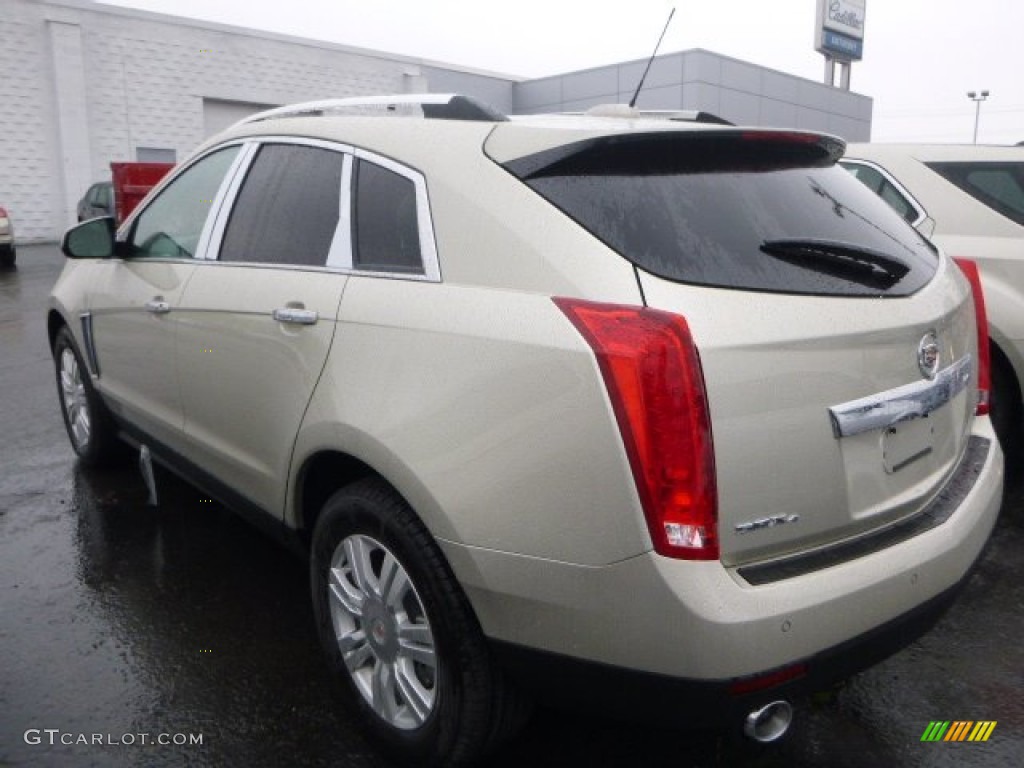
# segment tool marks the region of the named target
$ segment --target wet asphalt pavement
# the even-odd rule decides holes
[[[151,508],[138,470],[90,472],[79,469],[63,429],[45,331],[45,300],[63,262],[55,246],[22,246],[16,270],[0,271],[0,766],[387,766],[357,732],[351,712],[330,680],[314,634],[305,564],[185,483],[158,470],[161,506]],[[1012,467],[1007,499],[989,549],[961,599],[932,632],[895,657],[798,710],[793,728],[782,744],[766,747],[714,734],[673,732],[540,710],[523,733],[490,764],[494,766],[830,766],[1020,766],[1024,755],[1024,477]],[[921,743],[921,735],[931,720],[992,720],[998,723],[987,743]]]

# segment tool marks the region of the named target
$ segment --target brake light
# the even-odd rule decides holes
[[[771,130],[749,130],[742,132],[741,136],[744,141],[766,141],[780,143],[815,144],[821,142],[823,138],[820,134],[789,131]]]
[[[991,369],[988,324],[983,291],[981,283],[979,270],[975,261],[963,258],[955,258],[954,260],[970,283],[974,302],[978,341],[978,400],[976,410],[976,415],[984,415],[990,412]]]
[[[595,354],[615,414],[655,550],[665,556],[693,560],[717,560],[719,556],[716,483],[711,428],[701,363],[684,317],[648,308],[597,303],[563,298],[553,299],[581,334]]]

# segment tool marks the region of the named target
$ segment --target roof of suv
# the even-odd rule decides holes
[[[345,143],[356,143],[397,156],[410,157],[441,142],[482,146],[486,140],[486,154],[499,163],[568,144],[600,137],[641,133],[720,134],[755,131],[760,135],[816,138],[827,144],[830,153],[837,158],[844,144],[839,138],[813,132],[735,127],[708,113],[681,111],[642,112],[622,105],[608,105],[584,114],[544,114],[509,117],[474,99],[453,94],[415,94],[315,101],[277,108],[249,116],[207,142],[201,150],[228,139],[273,135],[301,136]]]

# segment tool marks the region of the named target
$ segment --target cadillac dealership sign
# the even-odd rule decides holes
[[[818,0],[817,9],[816,40],[815,46],[816,50],[839,61],[853,61],[862,59],[866,0]]]

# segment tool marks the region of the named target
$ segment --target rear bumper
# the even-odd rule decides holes
[[[799,666],[785,682],[736,693],[732,687],[753,683],[753,678],[709,680],[687,679],[636,671],[499,642],[492,644],[498,660],[517,684],[543,702],[560,707],[596,711],[607,716],[667,726],[693,728],[738,725],[749,712],[776,700],[796,701],[831,686],[886,659],[923,635],[944,615],[970,577],[970,571],[958,584],[902,615],[862,635],[795,662],[779,670],[766,670],[764,677]]]
[[[734,681],[806,662],[805,676],[767,692],[774,697],[825,686],[887,656],[926,630],[949,604],[987,543],[1002,501],[1003,456],[988,419],[976,419],[975,435],[987,447],[962,477],[947,484],[958,500],[941,522],[856,556],[758,585],[719,563],[683,562],[648,553],[603,567],[581,566],[441,542],[487,633],[518,678],[527,679],[529,668],[561,667],[551,683],[563,697],[576,687],[586,691],[588,678],[604,679],[612,699],[629,699],[627,691],[663,687],[667,695],[700,700],[696,714],[735,708],[727,689]],[[582,697],[592,701],[593,690]]]

